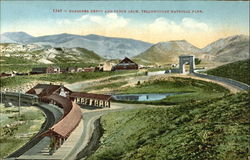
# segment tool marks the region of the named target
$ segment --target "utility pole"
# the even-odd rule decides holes
[[[1,105],[2,103],[2,95],[3,97],[2,91],[0,91],[1,93]]]
[[[20,103],[21,99],[20,90],[19,91],[19,95],[18,106],[19,116],[20,118]]]

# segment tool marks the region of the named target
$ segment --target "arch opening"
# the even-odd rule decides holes
[[[195,65],[195,56],[191,55],[182,55],[184,56],[179,56],[179,65],[180,73],[185,73],[183,74],[188,73],[194,73]]]

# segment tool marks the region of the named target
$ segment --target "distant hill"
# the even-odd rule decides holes
[[[237,35],[221,39],[220,39],[210,44],[202,49],[196,47],[184,40],[171,41],[165,42],[160,42],[154,45],[139,55],[133,58],[138,59],[143,62],[152,62],[161,64],[172,63],[178,63],[178,56],[185,54],[190,54],[194,55],[200,59],[204,62],[208,64],[213,63],[211,64],[217,65],[234,62],[236,61],[248,59],[249,57],[249,37],[245,35]]]
[[[17,42],[3,35],[0,36],[1,43],[15,43]]]
[[[178,63],[178,58],[180,55],[191,54],[202,60],[203,65],[204,64],[215,66],[236,61],[247,59],[249,58],[249,37],[245,35],[237,35],[221,39],[218,40],[201,49],[194,46],[185,40],[179,40],[164,42],[160,42],[154,45],[149,43],[132,39],[108,37],[91,34],[83,36],[79,35],[67,34],[66,33],[62,34],[34,37],[24,32],[7,32],[1,35],[0,34],[1,43],[14,43],[17,45],[32,46],[37,46],[44,51],[50,48],[64,48],[64,51],[73,50],[77,48],[83,48],[96,54],[101,58],[110,59],[122,59],[125,57],[133,58],[137,62],[144,64],[167,64]],[[70,52],[65,52],[60,56],[58,51],[57,57],[72,57],[72,55],[65,55]],[[72,53],[78,55],[78,51]],[[79,58],[75,57],[72,59],[76,60]]]
[[[218,67],[207,71],[207,73],[212,75],[224,77],[233,79],[239,81],[240,81],[249,85],[250,85],[250,59],[246,59],[248,60],[239,61],[231,63],[224,65]]]
[[[28,39],[34,38],[34,37],[24,32],[8,32],[1,34],[1,43],[10,43],[14,42],[19,43],[26,43],[30,40]],[[7,39],[11,41],[8,42],[4,42],[2,41],[2,37],[7,38],[9,38]]]
[[[249,57],[249,36],[243,35],[236,35],[234,36],[229,37],[221,39],[220,39],[210,44],[204,48],[202,50],[206,53],[210,54],[213,58],[212,59],[213,61],[218,62],[228,63],[241,60],[248,59]]]
[[[1,37],[4,36],[4,41],[1,40],[1,43],[14,43],[12,42],[23,44],[35,44],[39,45],[55,47],[74,48],[78,47],[83,48],[87,48],[85,49],[91,50],[100,56],[106,58],[110,59],[114,59],[118,58],[121,59],[125,57],[132,57],[137,55],[149,48],[152,44],[145,42],[137,40],[132,39],[122,38],[106,37],[92,34],[84,36],[79,35],[67,34],[62,34],[43,36],[35,37],[31,36],[26,33],[22,32],[8,32],[1,35]]]
[[[202,51],[202,50],[194,46],[185,40],[176,40],[178,41],[161,42],[154,45],[144,52],[134,58],[139,59],[140,59],[144,61],[159,63],[178,63],[179,59],[178,59],[180,55],[188,54],[192,54],[199,58],[204,58],[205,56]]]
[[[35,44],[21,45],[23,44],[0,44],[1,50],[1,56],[6,57],[18,57],[47,64],[54,63],[72,63],[79,62],[94,63],[98,63],[104,59],[98,55],[94,52],[83,48],[64,48],[56,47],[58,48],[46,47]]]

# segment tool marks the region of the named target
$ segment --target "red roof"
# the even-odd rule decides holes
[[[100,100],[104,100],[106,101],[111,99],[113,97],[110,95],[98,94],[88,93],[76,92],[72,92],[69,97],[74,98],[78,98],[76,97],[83,98],[87,98]]]
[[[57,105],[63,107],[64,111],[64,115],[62,119],[51,127],[48,131],[44,132],[41,136],[57,136],[65,138],[69,136],[72,131],[76,128],[80,121],[82,117],[82,113],[80,107],[76,104],[70,101],[68,98],[57,95],[50,95],[52,96],[43,97],[44,99],[48,99],[56,101]]]
[[[120,62],[119,64],[124,63],[136,63],[134,62],[130,59],[126,57],[121,61]]]
[[[61,85],[44,84],[37,84],[36,86],[32,88],[28,91],[26,93],[30,94],[34,94],[39,96],[40,97],[52,95],[54,92],[61,88]],[[65,87],[64,86],[65,91],[66,91],[73,92],[71,91]]]
[[[51,128],[50,127],[50,131],[63,137],[68,137],[72,131],[76,128],[80,121],[82,117],[82,113],[79,106],[77,104],[73,103],[72,108],[68,114],[61,120],[57,123]]]
[[[63,108],[64,112],[64,116],[63,117],[67,115],[70,111],[72,107],[72,103],[68,98],[64,97],[54,94],[49,96],[43,97],[43,99],[45,99],[52,100],[56,102],[56,105],[62,108]]]

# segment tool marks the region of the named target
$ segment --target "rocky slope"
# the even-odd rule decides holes
[[[33,44],[21,45],[23,44],[0,44],[0,55],[6,57],[19,57],[30,60],[36,61],[38,62],[47,64],[59,62],[61,63],[68,62],[78,62],[97,63],[103,60],[100,56],[93,52],[83,48],[62,48],[58,47],[58,48],[49,47],[45,47],[41,45]]]
[[[218,62],[223,62],[228,63],[241,60],[248,59],[249,59],[249,36],[243,35],[234,35],[236,36],[231,36],[226,38],[220,39],[210,44],[201,50],[213,56],[212,60]]]
[[[190,54],[194,55],[206,63],[220,64],[233,62],[246,59],[249,59],[249,37],[245,35],[237,35],[221,39],[220,39],[210,44],[204,48],[200,49],[196,47],[184,40],[175,41],[161,42],[154,45],[144,52],[134,58],[147,62],[153,62],[161,64],[174,63],[178,63],[178,56],[185,54]]]
[[[137,56],[134,58],[142,59],[145,61],[154,62],[162,64],[171,63],[178,63],[179,59],[178,59],[180,55],[189,54],[195,55],[196,57],[204,59],[206,55],[205,54],[204,55],[202,50],[196,47],[184,40],[179,40],[177,41],[161,42],[154,45],[150,48],[138,56]]]

